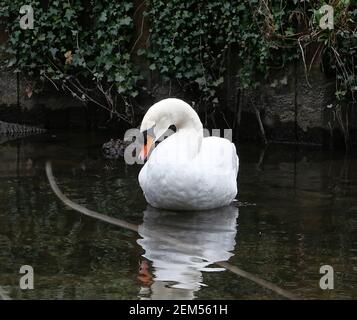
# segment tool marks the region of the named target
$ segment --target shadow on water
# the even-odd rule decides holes
[[[143,256],[152,262],[153,269],[153,282],[150,286],[142,287],[140,294],[140,298],[165,299],[194,299],[196,291],[200,290],[201,286],[204,286],[202,272],[213,272],[224,271],[224,268],[209,267],[217,261],[227,261],[233,254],[237,229],[238,208],[230,206],[206,212],[176,212],[160,210],[150,207],[144,211],[143,223],[139,227],[138,232],[142,238],[137,241],[145,252]]]

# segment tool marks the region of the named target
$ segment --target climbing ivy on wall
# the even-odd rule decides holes
[[[259,21],[257,5],[261,2],[257,0],[244,1],[190,0],[186,1],[174,0],[167,2],[160,0],[150,0],[148,14],[151,26],[150,47],[148,56],[152,63],[149,67],[153,70],[157,69],[159,73],[169,79],[173,78],[183,82],[189,88],[196,87],[202,94],[203,102],[217,101],[217,89],[223,82],[226,66],[226,59],[230,46],[236,45],[238,49],[235,53],[239,56],[241,62],[239,75],[242,88],[256,88],[264,78],[272,65],[280,65],[297,57],[297,49],[287,50],[285,54],[276,55],[276,40],[269,41],[264,33],[262,21]]]
[[[151,27],[150,48],[148,56],[151,62],[150,68],[168,79],[175,79],[185,87],[197,89],[205,102],[217,102],[217,90],[223,82],[226,66],[225,61],[229,48],[234,44],[240,63],[239,79],[241,88],[257,88],[272,70],[282,68],[300,59],[305,65],[307,74],[312,64],[321,62],[321,66],[335,72],[337,80],[336,87],[336,97],[340,99],[349,93],[349,99],[355,99],[354,94],[357,89],[356,65],[354,60],[356,55],[356,33],[357,7],[348,0],[340,1],[314,1],[226,0],[172,0],[168,1],[156,0],[148,0],[148,15]],[[319,28],[319,20],[322,15],[318,10],[327,2],[335,8],[334,30],[324,30]],[[313,45],[317,46],[310,60],[306,62],[307,48]]]
[[[312,64],[318,64],[326,72],[336,77],[336,98],[341,101],[354,101],[357,89],[356,70],[357,38],[356,33],[357,3],[349,0],[304,0],[278,1],[268,0],[143,0],[142,4],[146,7],[144,18],[150,29],[147,49],[136,50],[133,17],[135,9],[131,0],[113,1],[105,0],[93,1],[72,0],[66,1],[27,1],[35,10],[34,30],[21,30],[19,24],[19,9],[24,3],[20,0],[5,0],[0,15],[0,21],[7,31],[10,39],[2,46],[5,57],[1,66],[51,82],[56,87],[66,89],[79,99],[97,104],[126,121],[132,122],[134,111],[132,104],[140,89],[137,82],[141,77],[133,60],[135,54],[141,55],[149,61],[149,68],[165,80],[177,82],[184,90],[192,91],[198,102],[208,105],[220,104],[218,92],[224,82],[228,54],[233,48],[239,64],[239,88],[258,88],[272,71],[300,61],[304,64],[307,76]],[[335,8],[335,23],[333,31],[319,29],[320,7],[327,2]]]
[[[168,79],[174,78],[186,88],[198,88],[198,93],[201,93],[204,101],[216,101],[216,89],[222,84],[225,70],[224,62],[228,47],[232,43],[238,41],[240,20],[240,15],[246,8],[234,5],[231,1],[214,1],[192,0],[185,1],[175,0],[170,1],[150,0],[147,13],[150,23],[150,50],[147,57],[151,60],[150,69],[157,70],[159,74]]]
[[[135,84],[139,77],[131,60],[130,52],[132,47],[133,31],[133,4],[131,0],[115,1],[83,1],[79,0],[61,1],[27,1],[26,4],[30,4],[34,10],[34,29],[21,30],[19,22],[20,18],[19,11],[24,2],[20,0],[5,0],[5,4],[0,12],[0,20],[5,27],[9,37],[8,41],[1,47],[6,56],[2,66],[27,75],[49,81],[57,88],[62,88],[68,91],[75,97],[85,102],[91,102],[102,107],[126,121],[131,122],[132,118],[132,112],[130,100],[138,94]]]

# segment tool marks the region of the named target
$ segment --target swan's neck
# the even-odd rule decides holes
[[[154,133],[157,138],[161,137],[166,132],[170,125],[175,125],[177,131],[174,135],[182,141],[188,141],[190,145],[194,145],[197,147],[188,147],[187,153],[193,156],[195,156],[200,150],[203,138],[203,127],[198,115],[190,105],[179,99],[173,98],[169,98],[160,101],[153,105],[147,112],[141,124],[141,131],[147,130],[155,124]]]
[[[182,137],[186,143],[187,151],[193,156],[197,155],[201,148],[203,136],[203,126],[196,112],[189,106],[186,108],[176,110],[175,114],[173,116],[173,122],[177,130],[175,134]]]
[[[196,113],[192,110],[192,113],[188,113],[186,117],[180,117],[174,121],[177,131],[188,130],[193,130],[197,132],[197,134],[203,136],[203,127],[201,122]]]

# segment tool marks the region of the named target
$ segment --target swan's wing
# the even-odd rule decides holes
[[[239,168],[239,161],[234,144],[227,139],[216,137],[208,137],[203,139],[202,149],[201,156],[201,161],[213,170],[227,170],[230,175],[238,176],[237,175]]]
[[[216,137],[203,138],[200,152],[193,158],[187,151],[192,145],[183,145],[179,147],[169,139],[176,135],[172,135],[158,146],[152,153],[149,159],[139,174],[139,182],[144,192],[146,199],[152,206],[171,209],[179,209],[183,210],[192,209],[206,209],[228,205],[237,194],[237,184],[236,180],[238,169],[238,159],[234,145],[229,140]]]

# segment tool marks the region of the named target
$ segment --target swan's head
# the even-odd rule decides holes
[[[171,124],[170,120],[164,112],[159,109],[151,107],[148,111],[144,117],[142,122],[140,128],[141,133],[143,133],[145,137],[145,141],[139,156],[140,160],[145,160],[149,154],[150,150],[156,141],[167,131]]]
[[[152,107],[149,108],[142,121],[140,129],[141,133],[146,133],[146,142],[143,147],[139,157],[143,160],[145,159],[154,143],[168,130],[171,125],[175,125],[177,129],[188,128],[197,130],[198,132],[202,132],[202,124],[197,114],[190,105],[180,99],[168,98],[155,103]]]

